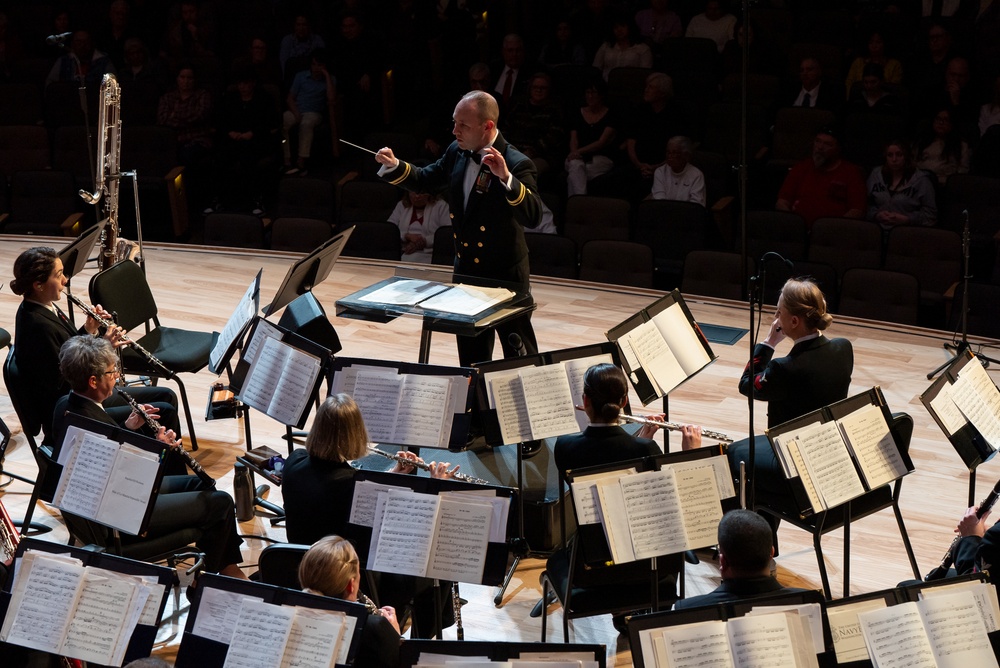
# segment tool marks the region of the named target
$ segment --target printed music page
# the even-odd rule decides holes
[[[260,277],[262,272],[262,268],[249,285],[227,322],[210,354],[209,360],[211,369],[222,372],[219,366],[222,357],[236,338],[242,333],[244,328],[257,313],[255,295],[259,293]]]
[[[392,282],[359,298],[358,301],[369,303],[380,303],[396,305],[415,305],[432,296],[447,289],[447,285],[435,282],[413,279],[405,279]]]
[[[704,469],[712,472],[720,498],[724,499],[736,496],[733,480],[727,458],[721,455],[703,459],[680,462],[673,462],[669,465],[678,475],[684,471],[696,469]]]
[[[109,478],[107,489],[96,517],[101,523],[121,530],[132,535],[138,535],[148,506],[151,501],[151,493],[155,484],[160,462],[157,455],[126,443],[121,445]]]
[[[799,668],[818,668],[817,656],[812,652],[811,642],[804,635],[801,621],[796,614],[784,612],[771,614],[730,619],[727,623],[731,650],[736,668],[773,668],[778,665]]]
[[[396,369],[382,368],[370,368],[357,371],[352,395],[364,419],[365,425],[371,439],[377,442],[393,443],[393,436],[397,421],[397,411],[400,404],[400,397],[403,381]]]
[[[707,621],[659,629],[660,633],[653,637],[655,664],[646,663],[647,668],[700,668],[707,666],[714,668],[734,668],[725,621]]]
[[[612,484],[617,484],[619,479],[624,475],[630,475],[638,473],[636,468],[624,470],[619,470],[576,477],[571,484],[573,501],[578,525],[595,524],[600,523],[600,514],[598,506],[597,489],[598,484],[605,482]]]
[[[624,336],[631,347],[641,367],[653,383],[657,395],[661,396],[668,393],[687,378],[685,372],[655,325],[652,321],[647,321]]]
[[[973,360],[959,372],[959,377],[953,385],[953,398],[962,412],[990,444],[996,450],[1000,445],[1000,393],[981,364]]]
[[[126,578],[102,569],[86,568],[84,576],[84,581],[74,615],[69,624],[65,641],[60,653],[77,659],[102,665],[121,664],[114,660],[119,652],[123,655],[135,624],[126,629],[126,622],[137,587]],[[124,634],[125,645],[120,644]]]
[[[339,665],[346,665],[353,638],[358,621],[358,617],[347,615],[344,621],[344,626],[341,638],[336,650],[336,658],[335,663]]]
[[[88,518],[96,518],[103,499],[119,448],[119,444],[94,433],[80,430],[74,434],[71,442],[71,432],[77,428],[71,427],[67,433],[59,458],[64,467],[53,501],[54,505],[66,511]]]
[[[576,412],[564,366],[560,364],[523,368],[520,373],[525,402],[527,406],[532,439],[543,439],[577,432]]]
[[[968,421],[954,401],[954,386],[950,383],[944,381],[938,393],[930,402],[930,407],[941,422],[947,436],[951,436],[961,429]]]
[[[0,633],[0,639],[12,644],[52,653],[59,654],[69,622],[76,607],[83,581],[85,568],[79,560],[29,550],[23,556],[17,568],[7,615]]]
[[[620,478],[597,482],[596,486],[598,501],[597,505],[598,515],[612,556],[612,560],[616,563],[627,563],[637,560],[632,545],[632,540],[628,525],[629,521],[622,490]]]
[[[575,405],[583,406],[583,396],[584,380],[586,372],[591,366],[602,363],[613,364],[613,358],[609,353],[570,360],[563,362],[570,387],[570,395]],[[589,424],[589,419],[584,411],[574,411],[579,431],[583,431]]]
[[[251,365],[256,361],[257,357],[265,342],[269,339],[281,340],[282,332],[278,327],[266,319],[261,318],[257,320],[253,335],[242,354],[242,360]]]
[[[349,523],[361,526],[372,527],[375,519],[375,511],[379,493],[388,493],[399,488],[393,485],[376,483],[368,480],[357,480],[354,485],[353,499],[349,519]]]
[[[753,615],[770,614],[774,612],[789,612],[798,615],[804,625],[814,653],[819,655],[825,651],[825,643],[823,631],[823,610],[821,605],[817,603],[807,604],[771,605],[754,607],[746,615]]]
[[[426,573],[438,512],[439,501],[438,496],[399,490],[388,493],[378,533],[370,552],[373,556],[371,570],[417,576],[422,576]]]
[[[280,668],[285,648],[295,615],[295,608],[270,604],[246,599],[239,609],[236,626],[231,639],[223,668]]]
[[[452,496],[440,499],[438,515],[426,577],[477,584],[481,583],[490,533],[493,505],[489,500],[480,500],[470,496],[460,500]]]
[[[792,462],[799,472],[799,479],[802,483],[811,507],[816,512],[827,509],[827,506],[817,491],[812,479],[811,474],[802,456],[799,446],[799,442],[795,439],[786,442],[786,449]]]
[[[885,600],[880,599],[865,600],[834,607],[827,609],[826,615],[833,640],[837,663],[841,664],[854,661],[866,661],[870,659],[859,619],[859,614],[871,611],[887,608]]]
[[[926,598],[915,604],[919,610],[939,668],[967,668],[972,665],[981,668],[997,668],[998,664],[987,635],[987,631],[971,591],[961,591],[945,595]]]
[[[295,612],[281,663],[281,668],[328,668],[333,665],[337,648],[343,640],[346,614],[342,612],[314,609],[303,607],[294,607]]]
[[[449,394],[451,383],[449,377],[406,374],[403,379],[392,443],[411,445],[426,445],[434,447],[446,447],[450,433],[444,434],[443,427],[446,410],[450,408]]]
[[[507,541],[507,529],[510,507],[510,496],[499,496],[494,489],[471,489],[467,490],[444,492],[437,494],[441,500],[454,498],[464,500],[471,497],[476,498],[477,502],[490,504],[491,509],[490,532],[487,542],[503,543]]]
[[[723,516],[719,492],[715,482],[714,471],[708,468],[687,468],[680,470],[672,467],[674,471],[686,542],[685,549],[696,549],[715,545],[718,541],[717,534],[718,525]]]
[[[161,602],[166,594],[166,585],[160,584],[155,576],[140,576],[144,586],[148,591],[148,595],[141,611],[138,624],[142,625],[157,626],[160,620],[158,619]]]
[[[460,315],[473,316],[493,306],[509,301],[514,297],[515,293],[504,288],[494,288],[457,284],[420,303],[420,307],[426,310],[438,311]]]
[[[295,424],[310,401],[313,389],[322,367],[319,358],[273,338],[267,338],[249,371],[240,398],[248,405],[287,425]]]
[[[201,594],[197,616],[192,630],[193,634],[219,643],[228,644],[232,637],[236,626],[238,615],[245,600],[264,602],[261,598],[218,589],[211,587],[205,587]]]
[[[799,432],[797,439],[801,453],[815,488],[826,506],[830,508],[862,495],[865,491],[836,422],[828,422]]]
[[[659,471],[651,471],[624,477],[619,480],[628,520],[627,524],[636,560],[680,552],[687,550],[687,541],[680,504],[680,497],[674,472],[670,468]]]
[[[916,603],[908,602],[883,609],[860,613],[858,617],[868,650],[874,665],[884,668],[937,668],[937,664]]]
[[[957,591],[971,591],[988,633],[1000,629],[1000,606],[998,600],[996,587],[987,582],[973,581],[965,581],[931,587],[923,588],[919,593],[921,599],[953,593]]]
[[[680,303],[676,302],[656,315],[651,319],[688,377],[692,376],[712,360],[694,329],[695,325],[687,318]]]
[[[532,438],[527,406],[521,384],[521,378],[518,371],[513,371],[484,374],[490,398],[490,407],[496,410],[504,444],[518,443]]]
[[[841,428],[844,438],[857,460],[869,489],[875,489],[901,477],[908,472],[881,409],[875,405],[870,405],[851,413],[837,421]]]

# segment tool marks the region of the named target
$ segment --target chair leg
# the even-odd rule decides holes
[[[547,606],[543,604],[541,614],[542,621],[541,632],[541,642],[546,642],[547,630]],[[542,580],[542,599],[543,603],[548,599],[549,588],[550,586],[547,578],[543,577]]]
[[[171,379],[177,383],[181,396],[182,404],[184,409],[192,451],[198,451],[198,446],[191,412],[185,387],[183,383],[175,373]]]

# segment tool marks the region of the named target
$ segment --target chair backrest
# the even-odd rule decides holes
[[[121,261],[90,278],[89,293],[92,304],[101,304],[104,309],[115,314],[119,325],[127,331],[141,325],[149,326],[149,322],[157,323],[157,307],[143,271],[136,263],[129,261]]]
[[[33,83],[5,83],[0,85],[0,125],[38,125],[42,120],[42,104],[40,92],[38,86]]]
[[[249,214],[225,213],[214,213],[206,216],[204,223],[203,244],[211,246],[260,249],[264,247],[264,230],[263,221],[257,216]]]
[[[589,281],[645,288],[653,288],[653,252],[647,245],[634,242],[598,239],[585,243],[582,248],[579,279]]]
[[[354,222],[354,229],[343,251],[343,256],[391,260],[399,261],[401,257],[401,244],[398,226],[393,223],[378,221],[374,222]]]
[[[530,274],[538,276],[545,276],[561,278],[576,279],[578,275],[578,255],[577,244],[570,238],[558,235],[527,233],[525,237],[529,252]]]
[[[400,192],[397,187],[381,181],[360,181],[356,180],[347,182],[341,186],[337,219],[338,229],[360,221],[386,221],[392,213],[399,199]]]
[[[3,367],[3,377],[9,398],[33,453],[38,451],[35,438],[42,430],[42,418],[32,408],[34,404],[31,400],[30,392],[18,370],[14,353],[15,349],[13,345],[8,352]]]
[[[709,106],[706,111],[705,126],[711,130],[706,132],[699,149],[720,153],[732,161],[738,160],[740,153],[741,126],[742,110],[739,102],[721,102]],[[747,111],[747,153],[753,156],[765,143],[765,134],[767,127],[765,108],[758,104],[749,104]]]
[[[309,177],[305,178],[285,178],[280,181],[278,187],[278,195],[275,214],[277,218],[288,217],[302,217],[320,219],[332,224],[334,220],[335,204],[334,186],[329,180],[317,178]]]
[[[644,200],[638,205],[635,231],[632,239],[650,246],[653,250],[658,262],[664,259],[682,261],[690,251],[715,247],[715,229],[714,222],[706,208],[696,203],[664,200]]]
[[[62,235],[61,224],[67,217],[79,210],[81,201],[77,193],[77,188],[72,175],[68,172],[46,170],[38,171],[17,172],[11,177],[10,198],[10,208],[11,216],[3,230],[8,233]]]
[[[35,125],[0,125],[0,172],[9,178],[15,171],[25,171],[44,170],[50,168],[50,152],[48,132],[45,128]]]
[[[626,108],[634,106],[641,103],[647,77],[655,71],[651,68],[639,67],[617,67],[609,71],[608,78],[608,105]]]
[[[141,178],[162,178],[178,164],[176,132],[171,128],[156,125],[142,126],[124,126],[122,132],[122,147],[121,164],[137,171]]]
[[[807,227],[804,219],[798,213],[779,211],[751,211],[746,214],[747,236],[747,250],[752,258],[759,259],[767,252],[775,252],[794,261],[806,258],[807,238]]]
[[[311,547],[308,545],[287,543],[267,545],[258,556],[258,564],[260,580],[264,583],[289,588],[300,589],[301,587],[298,577],[298,568],[306,552]]]
[[[884,163],[884,149],[887,143],[905,135],[907,128],[907,121],[904,117],[878,113],[855,113],[845,118],[843,135],[844,133],[843,155],[846,159],[862,167],[866,175],[871,168]]]
[[[333,230],[330,224],[324,220],[312,218],[288,217],[275,219],[271,227],[271,249],[281,251],[309,252],[331,238]]]
[[[909,274],[876,269],[854,268],[844,272],[841,288],[838,312],[843,315],[916,326],[918,317],[920,287],[916,278]]]
[[[813,140],[818,130],[834,122],[837,118],[834,112],[816,108],[787,107],[779,109],[776,113],[770,159],[779,161],[794,162],[804,158],[810,153]]]
[[[736,300],[744,299],[745,295],[742,278],[742,258],[740,254],[728,252],[701,250],[690,251],[685,259],[680,289],[682,293]],[[753,272],[754,260],[749,257],[748,272]]]
[[[629,236],[629,219],[631,206],[629,200],[588,195],[576,195],[567,199],[565,215],[564,235],[572,239],[580,246],[593,239],[602,239],[627,240]]]
[[[889,232],[884,268],[888,270],[912,274],[918,278],[923,293],[931,292],[942,295],[961,278],[962,249],[960,236],[953,231],[944,229],[906,226],[898,226]]]
[[[87,136],[81,127],[63,127],[56,130],[53,142],[53,156],[52,165],[53,169],[71,172],[77,184],[88,187],[93,189],[93,180],[91,176],[92,165],[87,145]],[[96,136],[96,130],[92,130],[92,134]]]
[[[816,283],[823,293],[827,304],[827,310],[836,312],[839,294],[839,279],[836,269],[828,264],[803,261],[796,261],[791,268],[779,262],[772,262],[768,267],[763,288],[765,303],[776,304],[782,287],[789,278],[807,278]]]
[[[810,235],[807,257],[810,262],[819,262],[833,265],[841,277],[848,268],[879,268],[882,264],[882,230],[878,224],[863,220],[839,218],[821,218],[814,221]]]
[[[435,232],[433,244],[431,263],[435,264],[451,266],[454,264],[455,256],[455,243],[453,226],[447,225],[438,228]]]

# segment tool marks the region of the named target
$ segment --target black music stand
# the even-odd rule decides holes
[[[265,309],[265,316],[270,316],[293,301],[297,297],[310,291],[326,279],[343,250],[354,228],[351,227],[323,243],[308,255],[292,264],[270,304]]]
[[[105,218],[92,227],[82,233],[75,239],[56,253],[63,264],[63,272],[67,279],[66,291],[71,294],[71,279],[83,270],[90,260],[89,256],[109,219]],[[67,308],[70,320],[75,326],[73,304],[67,296]]]

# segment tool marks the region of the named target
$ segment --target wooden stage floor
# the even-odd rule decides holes
[[[968,471],[917,398],[929,385],[925,375],[949,358],[941,343],[952,340],[950,333],[838,317],[827,334],[851,339],[856,355],[851,393],[880,385],[892,410],[910,412],[916,424],[910,451],[916,470],[904,480],[900,505],[922,573],[938,563],[966,506]],[[255,273],[263,267],[261,303],[269,301],[296,255],[151,245],[146,248],[147,271],[164,325],[219,332]],[[539,307],[532,318],[541,350],[552,350],[605,341],[605,331],[654,301],[662,293],[579,282],[535,279],[532,292]],[[712,345],[719,359],[669,395],[672,420],[696,423],[739,439],[747,434],[747,404],[737,391],[737,382],[748,356],[746,335],[734,345]],[[471,640],[538,640],[541,622],[527,615],[539,596],[542,560],[528,559],[517,570],[500,608],[493,606],[494,588],[463,585],[465,637]],[[851,594],[894,586],[911,575],[891,510],[855,523],[852,529]],[[225,490],[231,490],[233,461],[246,447],[241,423],[235,420],[205,422],[202,413],[214,375],[205,370],[185,380],[193,409],[200,448],[195,456]],[[343,346],[342,356],[417,361],[420,321],[403,317],[383,325],[331,317]],[[332,316],[336,300],[393,274],[393,264],[342,258],[327,281],[313,292]],[[786,584],[819,588],[820,582],[810,535],[783,524],[780,534],[779,578]],[[616,634],[607,615],[574,622],[571,635],[575,641],[607,644],[610,665],[631,665],[627,639]],[[747,328],[746,305],[685,295],[696,319],[703,323]],[[5,465],[10,471],[34,478],[35,467],[4,387],[0,392],[0,417],[15,432]],[[43,244],[62,246],[65,240],[5,236],[0,244],[0,280],[8,284],[15,257],[28,246]],[[841,596],[842,540],[839,531],[828,534],[823,543],[835,596]],[[283,451],[282,426],[260,415],[253,417],[253,442]],[[688,594],[710,591],[719,582],[716,565],[705,561],[688,571]],[[1,499],[14,519],[23,516],[31,488],[16,481],[4,489]],[[458,364],[452,337],[438,334],[432,340],[430,362],[440,364]],[[284,540],[284,530],[261,516],[241,525],[241,532]],[[467,467],[502,479],[511,476],[509,457],[495,456],[492,461],[470,462]],[[12,331],[19,300],[6,286],[0,293],[0,326]],[[49,540],[67,540],[56,510],[40,504],[34,518],[53,527]],[[979,499],[1000,476],[1000,466],[993,460],[980,467]],[[243,549],[249,573],[264,541],[249,539]],[[73,281],[74,292],[85,296],[90,270]],[[528,463],[528,475],[547,476],[544,454],[539,465]],[[758,403],[756,431],[760,433],[766,423],[765,406]],[[176,653],[176,640],[157,653],[169,659]],[[560,611],[555,605],[550,628],[561,629]],[[281,503],[279,489],[271,491],[271,499]],[[638,414],[644,411],[632,397]]]

